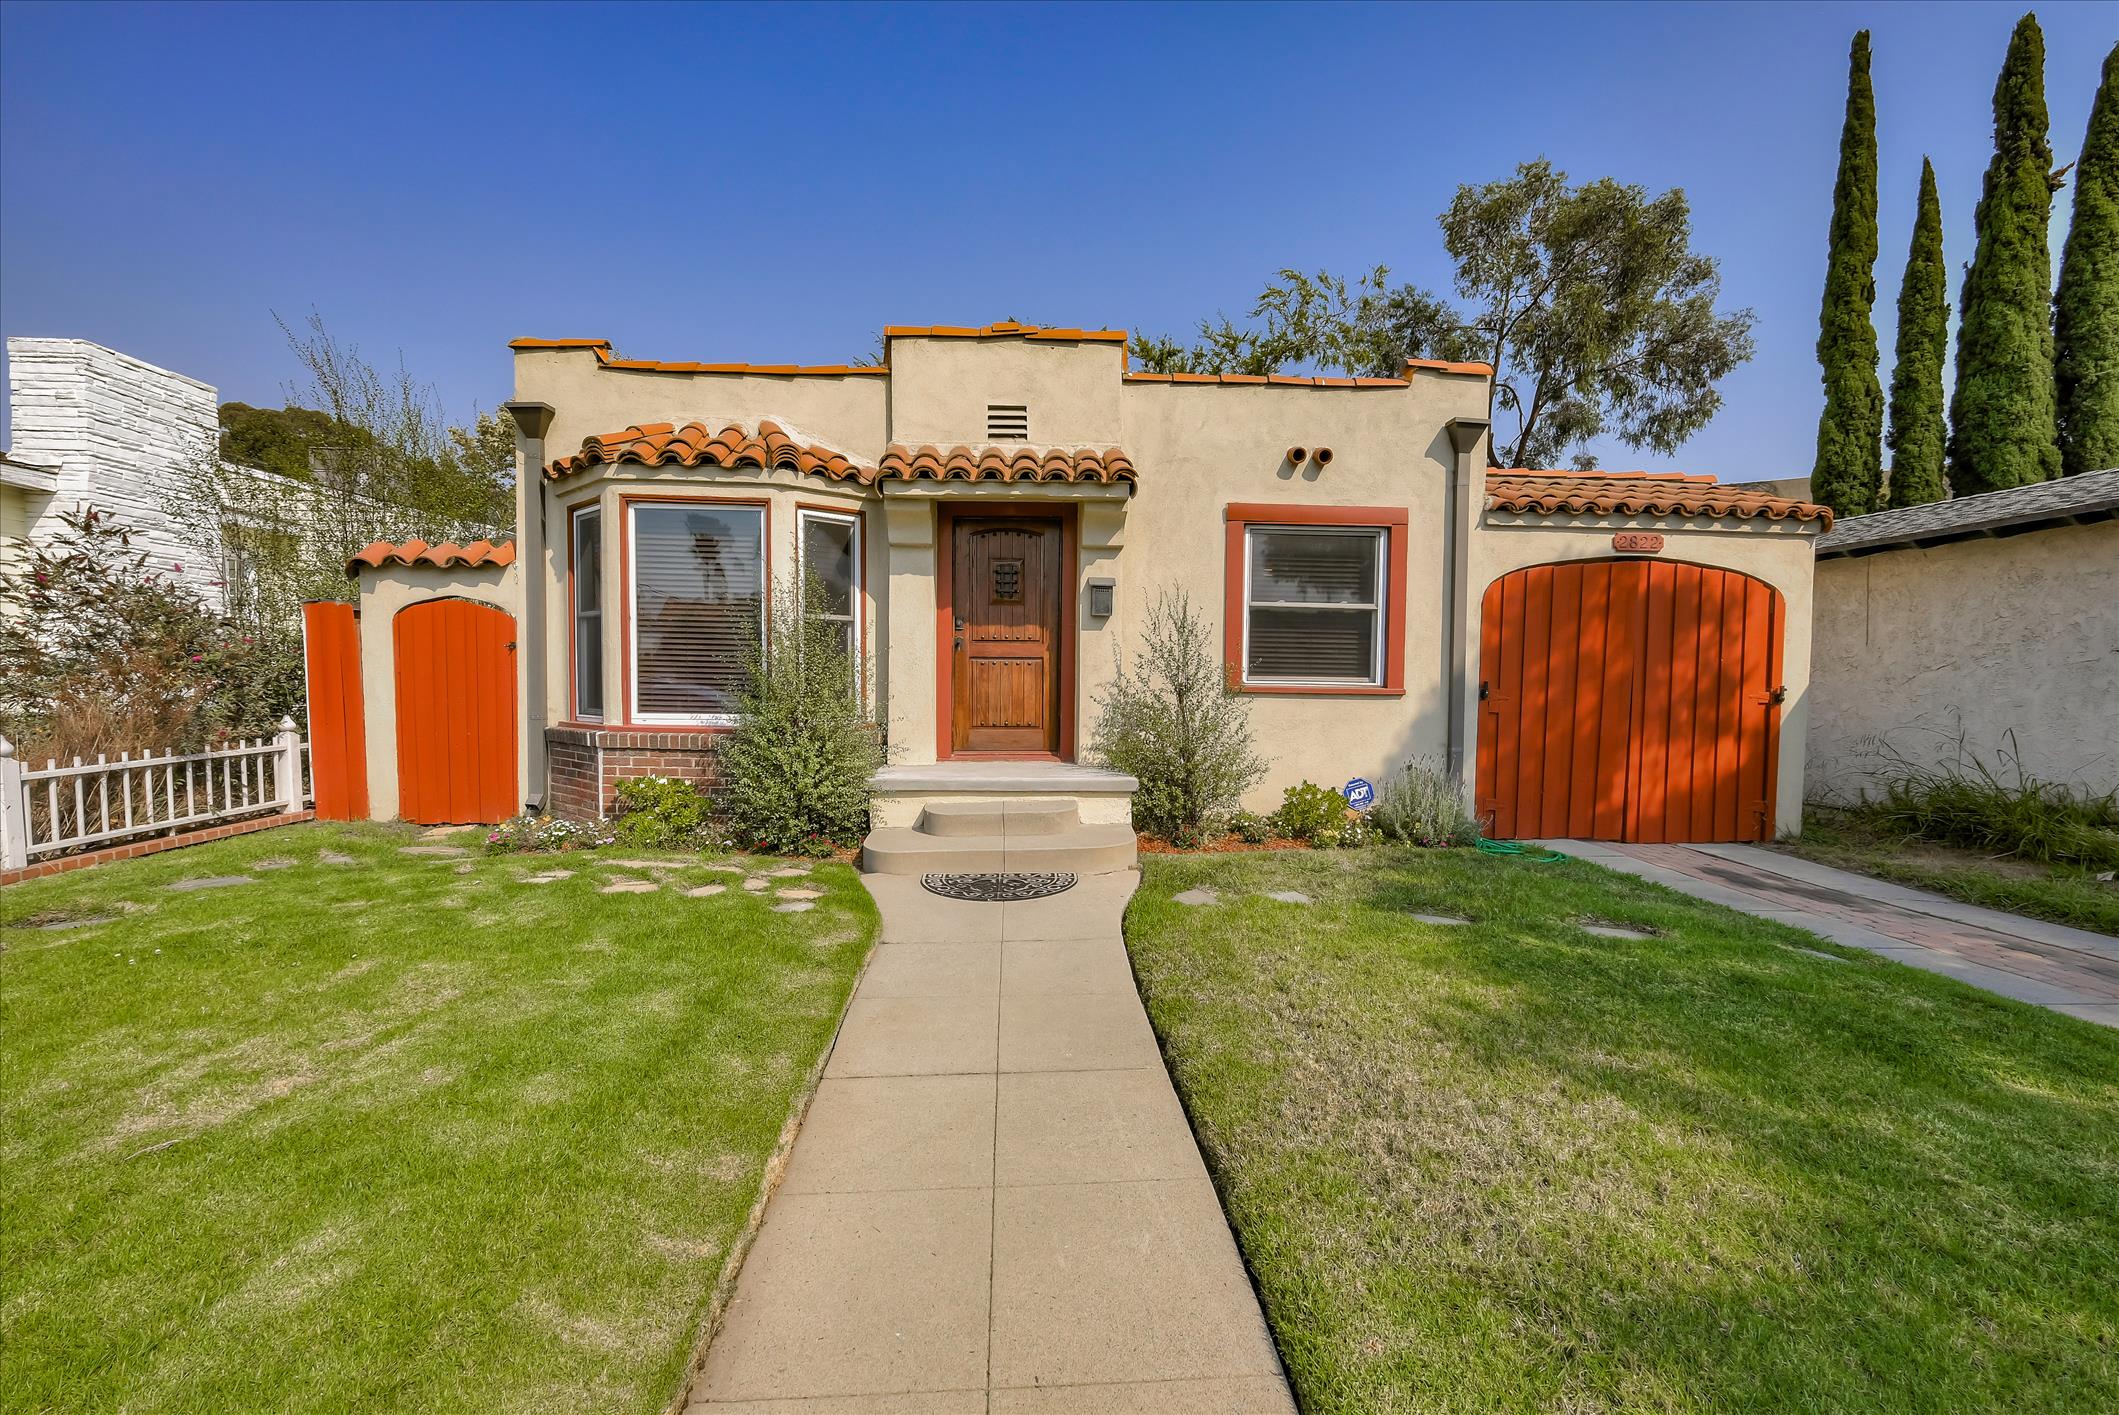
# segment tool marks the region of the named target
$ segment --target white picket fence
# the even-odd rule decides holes
[[[301,812],[310,796],[306,743],[291,719],[283,718],[276,734],[196,754],[124,754],[118,759],[30,767],[18,759],[16,747],[0,736],[0,869],[21,869],[36,859],[270,814]]]

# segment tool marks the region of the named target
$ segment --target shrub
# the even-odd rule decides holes
[[[1246,700],[1230,691],[1209,627],[1183,592],[1165,592],[1151,606],[1131,668],[1121,661],[1112,684],[1097,697],[1098,717],[1091,750],[1108,765],[1139,780],[1132,807],[1135,827],[1174,843],[1197,842],[1210,820],[1232,810],[1241,794],[1263,776],[1265,768],[1252,746]]]
[[[1429,758],[1416,758],[1406,762],[1384,782],[1368,815],[1375,830],[1386,842],[1431,847],[1474,844],[1479,836],[1477,821],[1465,803],[1460,785],[1439,763]]]
[[[819,602],[817,585],[789,580],[776,587],[770,598],[767,643],[750,656],[737,697],[737,724],[718,749],[720,793],[736,843],[778,853],[823,855],[838,845],[857,845],[867,828],[872,776],[883,760],[879,735],[858,690],[857,664],[839,642],[835,623],[804,611]]]
[[[1237,810],[1228,819],[1229,832],[1242,842],[1249,844],[1263,844],[1270,838],[1271,824],[1265,816],[1246,810]]]
[[[712,827],[711,800],[692,783],[677,777],[650,776],[619,781],[614,791],[617,814],[614,830],[616,842],[635,848],[698,849],[720,843]]]
[[[601,847],[613,843],[616,833],[609,821],[581,822],[544,815],[525,815],[516,816],[494,828],[486,837],[486,850],[493,854],[541,852],[563,852]]]
[[[0,728],[16,740],[25,760],[150,750],[196,750],[226,736],[270,733],[282,716],[306,717],[299,631],[238,623],[213,613],[200,598],[132,545],[131,531],[91,506],[61,515],[62,529],[50,542],[30,546],[19,569],[0,579]]]
[[[1271,824],[1281,834],[1315,848],[1337,845],[1344,831],[1348,810],[1344,797],[1338,791],[1307,781],[1286,789],[1282,804],[1272,815]]]
[[[1358,812],[1349,811],[1343,821],[1335,843],[1339,848],[1348,849],[1361,848],[1375,843],[1377,834],[1369,817]]]
[[[2012,738],[2001,772],[1959,747],[1958,760],[1934,766],[1919,765],[1894,754],[1882,799],[1856,809],[1883,831],[1907,839],[1918,839],[2034,860],[2104,870],[2119,868],[2119,792],[2091,798],[2025,772]],[[2001,773],[2013,769],[2013,782]]]

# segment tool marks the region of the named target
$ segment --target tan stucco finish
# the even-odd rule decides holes
[[[2119,521],[2054,527],[1998,538],[1824,560],[1816,566],[1815,657],[1808,762],[1812,798],[1841,801],[1880,791],[1879,772],[1890,775],[1894,756],[1922,766],[1956,761],[1961,749],[2013,781],[2015,760],[2030,774],[2096,795],[2119,789]]]

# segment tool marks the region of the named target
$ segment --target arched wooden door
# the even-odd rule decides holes
[[[1490,585],[1483,599],[1476,809],[1496,838],[1556,837],[1652,842],[1760,841],[1772,838],[1778,763],[1784,606],[1776,590],[1742,573],[1698,565],[1644,560],[1599,560],[1533,567],[1508,574]]]
[[[421,824],[498,823],[517,813],[517,731],[514,658],[515,620],[506,612],[464,599],[444,598],[410,606],[397,614],[393,624],[400,816]]]

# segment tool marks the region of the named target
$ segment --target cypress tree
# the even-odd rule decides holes
[[[1870,79],[1870,35],[1864,30],[1855,35],[1850,54],[1850,76],[1833,202],[1827,268],[1817,349],[1825,391],[1825,406],[1819,423],[1810,492],[1840,515],[1862,514],[1876,508],[1880,489],[1883,396],[1877,373],[1879,350],[1872,318],[1877,237],[1877,160],[1874,102]]]
[[[1949,310],[1939,201],[1932,163],[1924,159],[1914,228],[1898,297],[1894,376],[1891,383],[1889,445],[1893,453],[1886,505],[1896,508],[1942,500],[1947,494],[1944,478],[1946,432],[1943,378]]]
[[[2054,188],[2043,81],[2044,42],[2034,14],[2026,14],[2015,27],[1994,94],[1995,153],[1986,172],[1976,213],[1977,245],[1962,292],[1949,451],[1949,483],[1959,496],[2041,481],[2058,474],[2048,225]]]
[[[2061,467],[2065,475],[2119,467],[2119,44],[2107,54],[2076,171],[2071,227],[2064,251],[2055,309],[2055,361]]]

